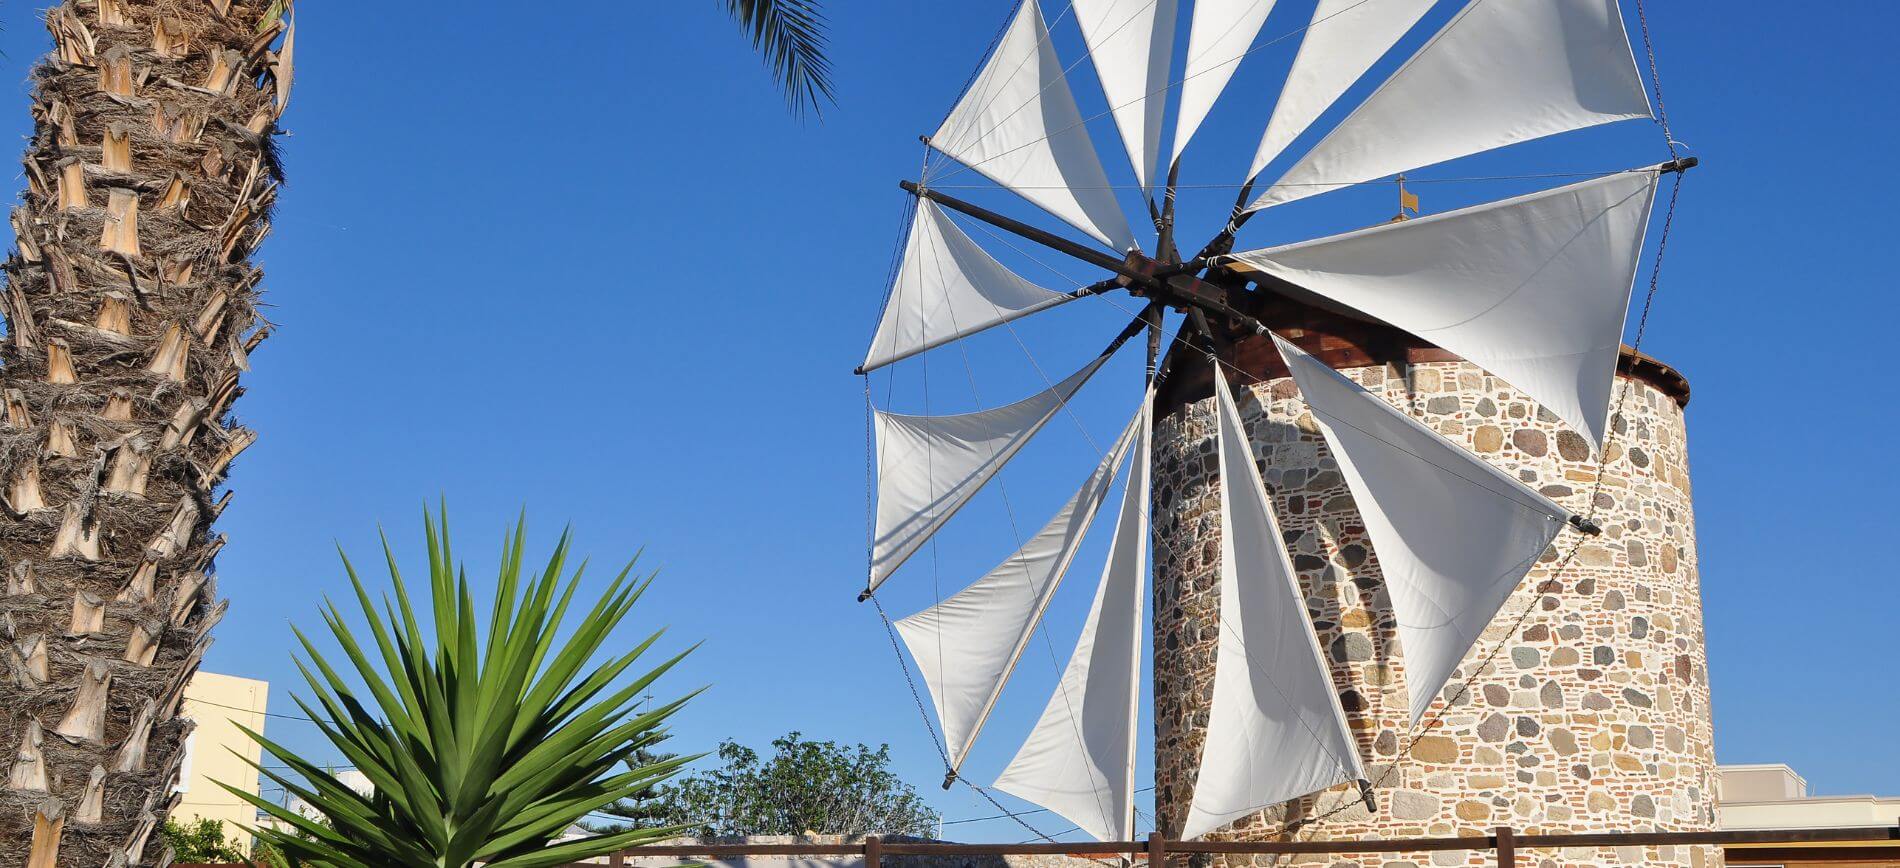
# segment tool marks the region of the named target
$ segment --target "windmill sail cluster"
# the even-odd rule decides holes
[[[1249,207],[1262,208],[1533,139],[1615,121],[1650,117],[1650,110],[1615,0],[1473,0],[1365,101]]]
[[[1136,246],[1135,238],[1110,186],[1069,87],[1037,2],[1024,2],[1000,40],[993,55],[964,96],[930,140],[932,146],[1006,188],[1013,189],[1043,209],[1103,243],[1122,251]]]
[[[1659,177],[1669,165],[1625,171],[1528,195],[1323,238],[1220,256],[1214,265],[1269,276],[1290,296],[1348,309],[1447,349],[1524,392],[1601,448],[1629,300]],[[935,703],[953,776],[959,774],[1124,464],[1128,465],[1110,545],[1082,632],[1043,713],[995,786],[1055,811],[1103,840],[1133,837],[1155,385],[1151,380],[1138,411],[1075,493],[1033,537],[967,588],[895,623]],[[1524,576],[1576,516],[1276,335],[1273,339],[1363,516],[1398,626],[1413,721],[1421,720]],[[1379,87],[1245,209],[1260,209],[1524,141],[1650,113],[1616,0],[1469,0]],[[1240,413],[1219,361],[1211,356],[1220,497],[1219,643],[1200,771],[1180,836],[1197,838],[1271,805],[1366,777]],[[1037,1],[1025,0],[930,146],[1132,260],[1143,258],[1066,80]],[[1254,45],[1275,4],[1258,0],[1194,0],[1184,58],[1175,58],[1177,0],[1075,0],[1072,9],[1142,195],[1161,184],[1164,122],[1172,106],[1171,169]],[[949,417],[874,412],[876,505],[866,595],[877,590],[996,475],[1105,364],[1113,349],[1048,389],[1007,406]],[[902,262],[861,371],[872,371],[990,328],[1088,295],[1039,287],[992,258],[921,192]],[[1424,18],[1434,0],[1319,0],[1244,181],[1253,181]]]

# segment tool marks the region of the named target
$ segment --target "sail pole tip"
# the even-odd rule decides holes
[[[1590,519],[1578,515],[1572,514],[1567,522],[1579,531],[1587,535],[1596,536],[1602,534],[1602,527]]]
[[[951,789],[957,777],[957,772],[954,770],[947,770],[941,786],[946,791]]]
[[[1659,170],[1665,174],[1670,173],[1685,172],[1699,165],[1699,158],[1695,156],[1683,156],[1662,164]]]
[[[867,588],[858,594],[856,600],[857,602],[861,603],[869,599],[872,593],[871,589]]]
[[[1373,784],[1368,780],[1360,779],[1358,783],[1361,798],[1365,806],[1369,813],[1377,814],[1377,805],[1374,793]]]

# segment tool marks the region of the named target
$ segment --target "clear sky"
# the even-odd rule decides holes
[[[289,623],[321,627],[312,607],[345,587],[334,545],[372,566],[379,522],[419,570],[421,504],[446,494],[476,577],[487,577],[501,529],[524,506],[543,540],[570,520],[601,570],[641,547],[664,575],[635,620],[705,644],[661,692],[713,685],[679,720],[678,750],[705,750],[725,736],[758,745],[783,732],[892,745],[898,768],[953,820],[995,813],[969,791],[938,792],[940,766],[874,612],[853,602],[865,568],[865,414],[862,382],[853,376],[882,296],[903,199],[894,182],[917,174],[921,135],[936,126],[1011,6],[1010,0],[840,0],[831,4],[839,103],[820,123],[791,121],[755,58],[712,0],[562,3],[559,15],[526,3],[423,4],[331,0],[302,8],[295,89],[283,144],[290,179],[262,256],[277,334],[258,351],[237,412],[264,436],[236,465],[219,586],[233,602],[206,667],[273,682],[272,709],[292,713]],[[1758,0],[1721,5],[1655,0],[1651,18],[1674,133],[1706,162],[1688,180],[1645,350],[1681,368],[1695,386],[1689,419],[1719,760],[1791,763],[1822,793],[1900,792],[1894,626],[1900,592],[1886,547],[1894,528],[1891,375],[1897,303],[1889,238],[1900,187],[1883,158],[1900,128],[1889,109],[1900,5],[1862,0],[1812,10]],[[888,605],[907,613],[964,584],[1010,550],[1009,510],[1031,529],[1070,493],[1135,403],[1138,361],[1129,351],[1081,399],[1082,425],[1056,424],[1007,477],[1010,510],[992,494],[891,585]],[[1185,184],[1232,185],[1244,171],[1296,40],[1251,55],[1186,155]],[[1666,159],[1657,127],[1634,121],[1417,173],[1422,178],[1612,170]],[[1030,653],[969,769],[981,781],[1000,769],[1040,710],[1088,600],[1099,547],[1055,606],[1052,641]],[[935,353],[933,412],[1011,401],[1040,382],[1010,333],[970,342],[971,378],[957,349]],[[1072,371],[1124,322],[1128,299],[1110,297],[1045,315],[1017,332],[1050,376]],[[1269,244],[1379,221],[1394,207],[1389,186],[1287,207],[1250,225],[1242,244]],[[16,95],[0,122],[17,142],[27,133],[26,66],[48,43],[27,1],[2,6],[1,59]],[[1556,183],[1467,181],[1417,185],[1428,213]],[[1183,235],[1198,243],[1222,217],[1232,190],[1207,188],[1183,199]],[[875,381],[879,402],[921,408],[921,363]],[[998,247],[1024,274],[1055,287],[1100,276],[1037,253],[1066,278]],[[271,734],[332,760],[308,724],[276,718]],[[1303,25],[1311,0],[1282,0],[1261,41]],[[1105,118],[1090,126],[1116,184],[1130,175]],[[1016,840],[1029,833],[1002,821],[951,826],[956,838]],[[1105,106],[1085,62],[1073,75],[1085,115]],[[1056,227],[991,189],[969,196]],[[1404,44],[1413,46],[1457,5],[1446,0]],[[1077,58],[1074,21],[1057,22],[1062,56]]]

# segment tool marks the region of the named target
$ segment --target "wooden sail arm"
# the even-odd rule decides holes
[[[910,181],[901,181],[899,185],[905,191],[1057,251],[1113,272],[1120,278],[1115,283],[1128,287],[1131,293],[1159,299],[1179,309],[1194,307],[1222,315],[1265,334],[1265,326],[1236,310],[1227,303],[1224,291],[1200,280],[1192,274],[1210,264],[1204,257],[1186,263],[1165,265],[1138,253],[1131,253],[1125,259],[1057,235]],[[1104,285],[1095,283],[1090,289]]]
[[[1236,202],[1235,214],[1219,233],[1204,246],[1195,258],[1199,260],[1215,257],[1231,252],[1237,232],[1258,210],[1243,210],[1253,188],[1253,178],[1242,188]],[[1692,156],[1683,156],[1661,164],[1655,168],[1661,174],[1683,173],[1699,165],[1699,158]]]
[[[901,188],[915,196],[927,199],[1070,256],[1128,277],[1140,279],[1142,275],[1127,268],[1119,257],[1096,248],[1082,244],[931,189],[920,187],[917,183],[906,180],[898,183]]]
[[[1223,226],[1222,230],[1197,253],[1195,259],[1197,261],[1231,252],[1238,230],[1250,217],[1253,212],[1246,210],[1246,204],[1250,201],[1255,179],[1250,178],[1241,187],[1230,215],[1229,221]]]
[[[1158,223],[1157,255],[1170,263],[1179,263],[1180,257],[1175,242],[1174,235],[1177,195],[1177,185],[1179,174],[1179,158],[1172,162],[1166,182],[1163,199],[1164,203]]]

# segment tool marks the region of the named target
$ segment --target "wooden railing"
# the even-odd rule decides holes
[[[634,858],[683,859],[694,857],[718,859],[753,856],[861,857],[866,868],[878,868],[886,856],[992,856],[1065,855],[1083,857],[1145,857],[1149,865],[1160,868],[1171,855],[1210,854],[1288,854],[1393,853],[1439,851],[1492,851],[1498,868],[1516,868],[1518,851],[1555,848],[1702,845],[1875,844],[1900,841],[1900,826],[1692,832],[1636,832],[1564,834],[1520,834],[1511,827],[1496,827],[1490,835],[1476,836],[1281,842],[1168,841],[1156,833],[1144,841],[1019,844],[965,844],[907,841],[885,841],[871,835],[856,843],[718,844],[657,845],[631,848],[612,855],[606,864],[621,868]]]

